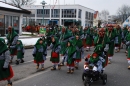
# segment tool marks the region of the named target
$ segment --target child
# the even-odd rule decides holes
[[[53,63],[53,66],[51,70],[56,70],[56,66],[58,65],[58,69],[60,70],[61,68],[60,64],[59,61],[60,63],[59,53],[61,48],[59,42],[58,43],[58,38],[56,37],[52,37],[52,42],[50,46],[51,50],[52,49],[50,61]]]
[[[82,41],[79,37],[81,36],[77,35],[76,34],[74,41],[73,39],[73,44],[76,48],[77,52],[76,51],[75,64],[75,68],[78,69],[79,63],[80,61],[81,63],[81,59],[85,57],[83,57],[84,55],[83,50],[82,45],[83,47]]]
[[[64,55],[67,63],[67,68],[70,69],[66,72],[69,73],[73,73],[74,72],[74,68],[75,66],[74,62],[76,55],[76,49],[72,44],[73,42],[72,41],[68,41],[66,50],[65,51]]]
[[[45,43],[45,39],[40,39],[42,38],[38,39],[38,40],[34,46],[33,57],[34,55],[34,63],[38,64],[37,65],[37,67],[35,68],[39,69],[39,64],[41,64],[41,69],[44,70],[44,61],[46,60],[47,52],[47,45]]]
[[[103,72],[103,64],[105,61],[105,59],[99,55],[98,54],[99,51],[100,53],[102,46],[98,45],[100,46],[96,46],[96,47],[93,54],[91,55],[87,55],[89,56],[85,59],[85,63],[84,68],[86,72],[88,70],[90,65],[93,67],[92,70],[97,72],[101,72],[99,73]]]
[[[20,64],[18,63],[23,63],[24,62],[23,57],[24,59],[24,48],[21,40],[18,40],[16,45],[14,46],[10,46],[11,49],[16,48],[17,50],[17,56],[16,65]]]
[[[10,55],[10,53],[8,49],[6,43],[5,45],[4,39],[0,38],[0,81],[5,80],[6,80],[8,81],[8,85],[6,86],[12,86],[12,83],[10,79],[14,76],[12,68],[9,63],[11,58]]]

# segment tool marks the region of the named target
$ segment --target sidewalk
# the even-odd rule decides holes
[[[29,48],[33,48],[33,47],[37,41],[40,37],[36,36],[36,37],[22,36],[21,37],[20,35],[19,40],[21,40],[24,46],[24,47],[28,49]],[[6,37],[0,37],[0,38],[4,38],[6,42],[7,42],[7,41]]]

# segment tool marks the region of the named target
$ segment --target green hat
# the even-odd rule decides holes
[[[102,52],[103,48],[103,45],[99,44],[101,45],[97,45],[94,50],[95,53],[99,53]]]
[[[8,33],[7,38],[9,41],[10,42],[12,42],[15,36],[18,36],[17,31],[16,33],[13,27],[11,30],[11,33]]]
[[[41,48],[42,45],[45,49],[46,47],[45,40],[44,40],[41,38],[39,38],[34,46],[38,47],[36,48],[39,49]],[[41,44],[39,43],[42,39],[43,43]]]
[[[1,41],[5,43],[5,40],[2,38],[0,38],[0,42]]]
[[[6,51],[7,49],[8,51],[7,45],[5,43],[4,39],[0,38],[0,55]]]
[[[21,40],[16,41],[21,43],[16,45],[17,46],[21,46],[19,47],[23,48],[23,44]]]

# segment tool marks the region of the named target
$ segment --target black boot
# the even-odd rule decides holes
[[[24,60],[22,58],[20,63],[24,63]]]
[[[51,70],[56,70],[56,67],[52,67]]]
[[[74,72],[74,69],[71,69],[71,74],[75,73]]]
[[[12,82],[10,84],[9,82],[7,86],[12,86]]]
[[[12,84],[11,80],[7,80],[8,82],[7,86],[12,86]]]
[[[68,69],[67,73],[71,73],[71,69],[69,67],[69,71]]]
[[[36,69],[39,69],[39,64],[37,64]]]
[[[19,61],[17,59],[16,61],[16,65],[19,65]]]

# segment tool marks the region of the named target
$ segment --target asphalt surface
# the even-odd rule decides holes
[[[45,63],[45,67],[46,69],[44,71],[36,70],[36,65],[32,62],[28,62],[33,59],[31,52],[32,54],[32,49],[28,49],[30,50],[26,50],[25,55],[25,61],[28,63],[24,63],[19,65],[14,65],[13,67],[15,75],[12,80],[13,82],[13,86],[84,86],[83,83],[81,76],[82,78],[83,67],[84,61],[81,62],[79,66],[79,69],[74,71],[74,74],[67,74],[67,67],[65,66],[62,67],[61,70],[51,71],[50,68],[52,65],[50,61],[49,60],[50,53],[51,51],[49,49],[48,54],[48,58],[46,62]],[[112,64],[109,64],[106,68],[105,73],[106,73],[108,77],[108,81],[106,85],[104,86],[130,86],[130,70],[127,69],[128,65],[127,63],[127,59],[125,54],[125,50],[121,50],[120,53],[115,53],[115,54],[112,60]],[[94,86],[103,86],[102,83],[101,79],[100,81],[95,82],[91,85]],[[0,86],[6,86],[4,85],[8,82],[0,82]],[[85,53],[86,55],[92,52],[88,52],[84,51],[87,53]]]

